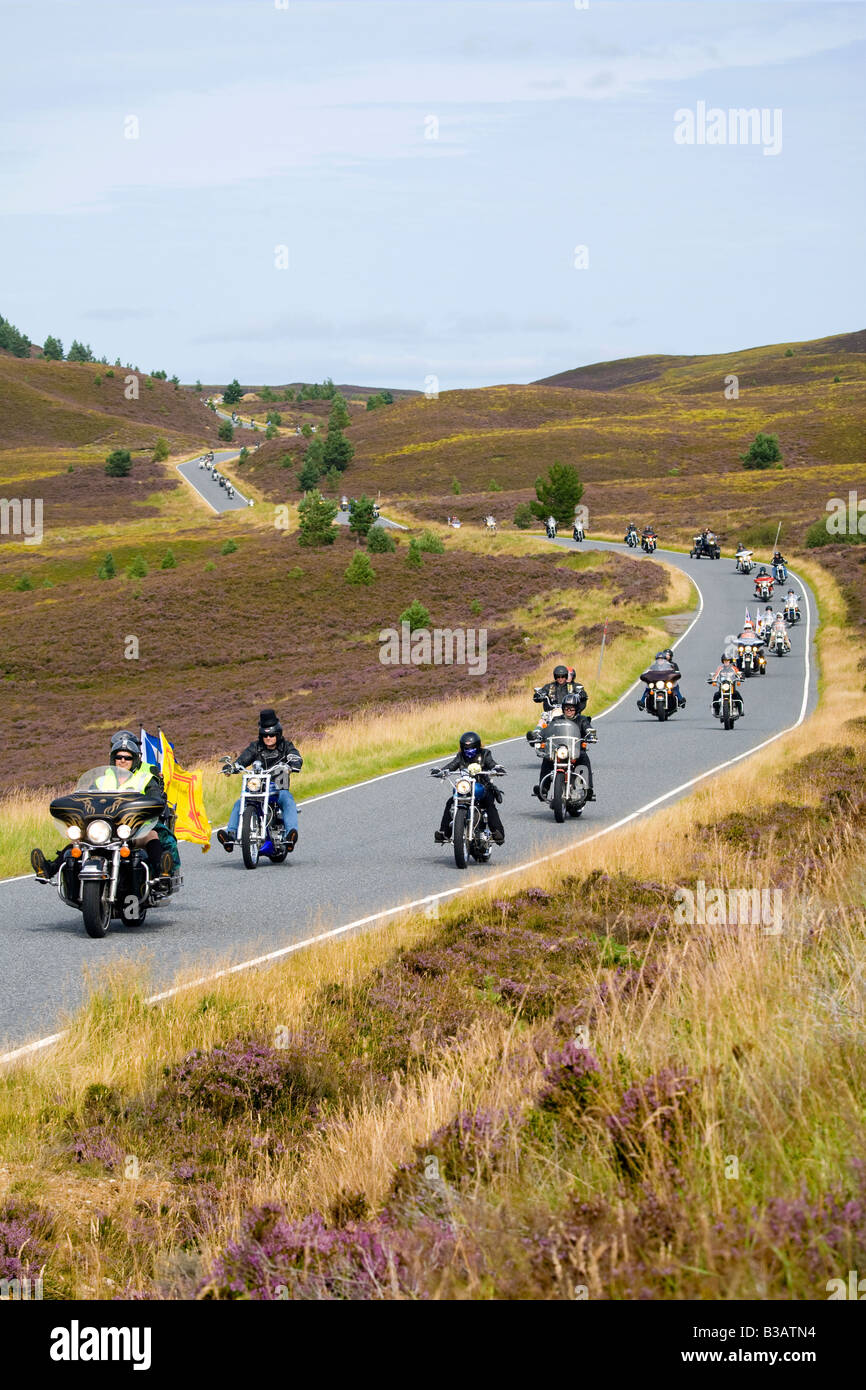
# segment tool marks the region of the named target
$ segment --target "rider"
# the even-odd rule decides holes
[[[587,701],[580,702],[580,697],[573,693],[567,693],[561,701],[562,715],[550,724],[546,732],[550,736],[555,730],[560,734],[582,738],[591,724],[591,717],[582,715],[581,711]],[[581,748],[577,764],[585,769],[588,789],[587,801],[595,801],[591,763],[585,749]],[[547,799],[547,794],[541,790],[545,778],[553,771],[553,760],[546,756],[542,760],[539,783],[533,787],[532,794],[543,801]],[[574,726],[569,730],[568,725]]]
[[[168,805],[162,778],[155,766],[142,762],[140,741],[129,730],[121,730],[113,735],[110,742],[109,767],[95,782],[92,790],[135,792],[162,802],[164,809],[157,828],[151,830],[137,842],[145,847],[152,879],[170,879],[175,869],[181,867],[176,839],[168,823],[169,818]],[[39,847],[31,851],[31,863],[38,881],[48,882],[55,876],[68,852],[68,846],[60,850],[52,860],[47,860]]]
[[[791,651],[791,645],[786,622],[785,621],[784,614],[780,612],[774,617],[771,629],[771,641],[772,639],[772,634],[776,632],[781,632],[784,639],[784,644],[786,652]]]
[[[552,514],[547,517],[546,527],[548,536],[555,535],[556,534],[557,522],[555,517]]]
[[[721,698],[720,682],[724,679],[731,681],[733,689],[733,699],[741,716],[744,712],[744,706],[742,696],[739,688],[742,677],[730,654],[730,645],[726,645],[725,649],[721,655],[720,664],[715,673],[711,675],[710,680],[715,686],[712,702],[714,715],[718,715]]]
[[[260,711],[258,736],[239,755],[234,765],[226,764],[222,770],[227,776],[249,766],[255,761],[260,761],[266,769],[280,763],[286,763],[290,772],[299,772],[304,761],[292,741],[284,737],[281,724],[273,708]],[[296,804],[287,786],[278,790],[278,800],[287,834],[287,847],[289,852],[293,851],[298,839],[298,821]],[[235,802],[226,828],[217,831],[217,838],[227,852],[232,852],[237,838],[240,814],[240,797]]]
[[[485,786],[484,806],[491,835],[496,844],[501,845],[504,841],[504,830],[496,803],[502,799],[502,792],[492,784],[485,773],[505,771],[496,761],[490,749],[482,746],[480,737],[476,732],[469,731],[460,735],[458,753],[443,769],[431,768],[431,775],[435,776],[445,772],[456,772],[465,770],[472,763],[480,763],[482,771],[474,778]],[[453,797],[449,797],[442,818],[440,828],[433,833],[436,844],[446,843],[451,837],[453,817]]]
[[[779,571],[781,566],[786,566],[787,562],[779,549],[775,549],[772,560],[772,566],[774,578],[779,581],[782,577]]]
[[[561,706],[564,695],[574,694],[578,701],[578,713],[582,713],[589,697],[584,687],[576,681],[574,668],[569,668],[559,663],[553,670],[553,680],[534,691],[533,702],[542,703],[545,713]],[[534,729],[526,731],[526,739],[532,745],[544,735],[540,723]]]
[[[669,677],[674,681],[673,692],[677,700],[679,708],[684,708],[687,700],[681,694],[679,684],[681,673],[679,668],[674,659],[672,649],[668,648],[657,652],[652,667],[640,675],[640,679],[645,682],[645,688],[637,703],[638,709],[645,710],[651,680]],[[658,671],[658,675],[650,675],[654,671]]]

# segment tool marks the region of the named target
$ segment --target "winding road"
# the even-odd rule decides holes
[[[367,927],[409,908],[436,913],[436,904],[486,881],[501,879],[614,829],[686,794],[696,783],[731,766],[801,722],[817,701],[817,674],[813,646],[817,610],[810,589],[792,574],[791,582],[801,596],[802,621],[791,631],[792,653],[784,658],[768,657],[768,675],[744,682],[745,717],[728,733],[711,715],[706,673],[716,667],[725,634],[740,631],[746,606],[755,611],[751,579],[735,573],[732,559],[694,561],[682,553],[660,550],[656,556],[684,570],[698,585],[700,604],[685,634],[675,643],[687,707],[664,725],[635,709],[636,686],[604,712],[592,707],[593,670],[577,672],[588,688],[599,741],[592,753],[597,798],[580,819],[556,825],[551,810],[529,794],[538,777],[538,759],[522,737],[492,745],[510,775],[503,780],[506,839],[487,865],[457,871],[450,846],[437,847],[432,839],[445,799],[444,785],[429,778],[429,761],[302,802],[298,849],[282,866],[264,861],[254,873],[244,870],[239,850],[228,856],[216,843],[205,857],[194,846],[182,846],[184,888],[137,928],[113,927],[102,941],[86,937],[79,915],[61,903],[53,889],[36,883],[30,875],[1,881],[0,972],[4,987],[0,1011],[0,1050],[8,1061],[26,1043],[27,1050],[47,1044],[88,991],[87,975],[102,963],[147,957],[155,989],[168,992],[182,967],[205,979],[221,968],[243,969],[280,957],[315,940]],[[527,691],[527,729],[538,713]],[[624,551],[624,546],[588,542],[584,546]],[[295,795],[303,797],[303,773],[294,779]],[[250,729],[238,727],[238,748],[247,741]]]

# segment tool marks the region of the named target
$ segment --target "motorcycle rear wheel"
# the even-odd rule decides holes
[[[93,880],[82,883],[81,906],[83,919],[86,932],[92,938],[101,938],[105,936],[111,920],[111,904],[105,900],[105,889],[107,885],[101,881]]]

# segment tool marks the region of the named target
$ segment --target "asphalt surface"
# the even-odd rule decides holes
[[[181,968],[191,967],[200,978],[216,968],[288,949],[321,933],[351,929],[392,909],[461,890],[570,846],[689,791],[694,780],[748,753],[796,723],[817,698],[815,653],[805,660],[815,632],[816,608],[810,590],[790,576],[801,599],[802,622],[791,630],[792,653],[784,658],[768,657],[768,674],[744,682],[745,716],[728,732],[712,716],[706,674],[716,667],[725,635],[740,630],[747,605],[755,612],[751,579],[735,573],[733,559],[693,561],[680,553],[659,551],[658,555],[696,578],[704,599],[699,615],[675,648],[688,707],[663,725],[635,708],[636,687],[604,714],[593,709],[593,670],[577,672],[588,689],[599,740],[591,751],[597,797],[579,819],[556,825],[552,811],[531,796],[540,762],[522,737],[492,746],[509,775],[501,780],[506,841],[486,865],[457,870],[450,847],[432,842],[445,800],[445,787],[428,776],[431,762],[313,799],[301,808],[299,845],[281,866],[262,861],[255,871],[244,870],[239,850],[228,856],[217,843],[206,856],[196,846],[182,846],[184,885],[180,893],[149,914],[141,928],[113,927],[102,941],[86,937],[79,914],[61,903],[54,889],[31,879],[0,881],[0,977],[5,983],[0,1008],[0,1052],[62,1028],[64,1012],[80,1003],[99,964],[146,957],[156,989],[169,987]],[[527,690],[527,728],[534,725],[538,711]],[[293,778],[293,792],[303,797],[303,773]],[[246,743],[251,729],[238,727],[237,747]]]
[[[226,476],[235,488],[235,497],[229,498],[226,489],[214,481],[211,469],[206,466],[201,468],[198,459],[177,465],[178,471],[215,512],[219,513],[246,508],[250,504],[248,499],[237,490],[237,482],[231,475],[230,466],[238,457],[238,450],[214,451],[214,461],[218,471]]]

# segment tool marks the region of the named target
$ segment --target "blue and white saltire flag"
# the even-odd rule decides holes
[[[143,761],[162,770],[162,752],[159,736],[149,735],[145,729],[141,726],[140,737]]]

